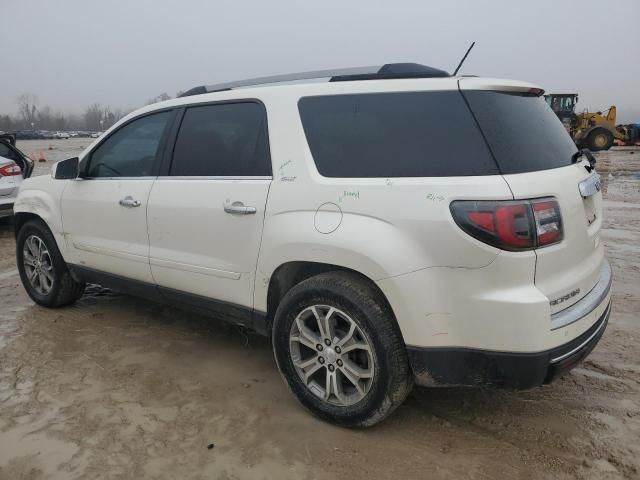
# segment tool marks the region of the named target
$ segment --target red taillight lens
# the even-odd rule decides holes
[[[497,206],[495,211],[497,236],[503,244],[514,249],[525,249],[533,247],[534,243],[534,237],[530,224],[529,206],[525,203],[517,203],[503,206]]]
[[[494,212],[476,211],[472,211],[468,213],[469,220],[478,227],[488,231],[489,232],[495,232],[496,228],[495,223],[495,216]]]
[[[450,208],[455,221],[463,230],[475,238],[498,248],[511,251],[528,250],[556,243],[562,240],[562,225],[558,203],[553,199],[545,199],[521,201],[453,201]]]
[[[2,166],[0,166],[0,176],[10,176],[21,175],[22,171],[18,165],[14,163],[10,163]]]

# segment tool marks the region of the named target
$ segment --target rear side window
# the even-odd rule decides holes
[[[431,92],[406,92],[304,97],[299,102],[299,111],[308,143],[319,173],[326,177],[425,177],[491,175],[498,174],[497,167],[473,118],[459,91],[435,91]]]
[[[542,97],[534,97],[502,92],[482,91],[463,91],[503,174],[515,174],[561,167],[571,164],[571,156],[578,150],[561,122]]]
[[[170,175],[175,176],[265,176],[272,175],[267,140],[266,118],[263,107],[257,103],[245,102],[201,106],[188,108],[182,121],[174,149]]]

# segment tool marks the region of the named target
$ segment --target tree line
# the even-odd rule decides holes
[[[24,93],[15,98],[18,108],[17,113],[13,115],[0,113],[0,131],[31,130],[66,131],[89,131],[93,132],[104,131],[130,112],[131,110],[116,108],[98,103],[94,103],[86,107],[82,113],[67,113],[53,109],[47,105],[40,106],[37,95],[29,93]],[[146,105],[173,98],[166,92],[147,100]]]

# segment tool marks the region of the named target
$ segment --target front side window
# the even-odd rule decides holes
[[[170,175],[176,176],[271,176],[271,167],[267,141],[266,118],[263,106],[252,102],[196,106],[187,109],[181,124],[174,149]]]
[[[162,137],[171,117],[172,112],[167,111],[146,116],[131,122],[122,127],[106,139],[91,155],[87,172],[87,176],[92,178],[109,177],[140,177],[153,175],[155,165]]]

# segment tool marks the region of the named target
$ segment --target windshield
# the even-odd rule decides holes
[[[489,91],[462,91],[479,124],[500,169],[502,174],[514,174],[562,167],[571,164],[571,157],[578,150],[561,122],[543,98],[510,93]]]

